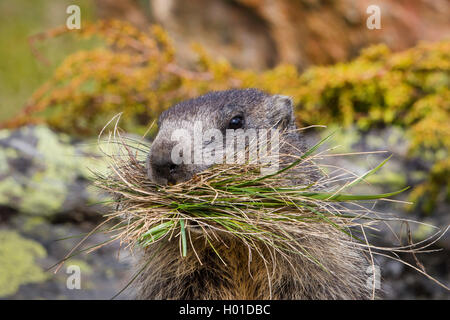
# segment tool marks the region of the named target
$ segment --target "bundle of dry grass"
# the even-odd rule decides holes
[[[312,226],[325,223],[357,239],[348,229],[362,224],[359,220],[367,217],[368,209],[352,210],[338,203],[358,200],[379,199],[392,196],[403,191],[376,195],[352,195],[342,193],[343,188],[337,192],[326,192],[308,191],[315,185],[301,186],[286,186],[286,173],[297,167],[308,166],[313,157],[312,154],[323,141],[295,160],[288,166],[271,175],[260,176],[261,165],[250,164],[238,165],[217,165],[197,175],[194,179],[171,186],[160,186],[149,180],[145,163],[138,160],[138,154],[121,140],[128,156],[111,155],[111,175],[97,175],[96,185],[115,196],[118,210],[112,213],[110,217],[116,217],[123,221],[115,230],[120,232],[118,236],[124,243],[146,247],[164,239],[178,238],[183,257],[188,249],[187,233],[194,231],[198,234],[202,234],[207,241],[212,238],[219,239],[224,232],[238,238],[250,248],[257,249],[257,244],[263,243],[283,255],[286,251],[293,251],[299,254],[308,254],[297,243],[296,239],[308,232],[315,232]],[[360,177],[345,187],[349,187],[364,179]],[[365,175],[375,172],[384,162]],[[367,226],[375,221],[369,219]]]
[[[158,244],[178,242],[180,264],[185,259],[195,257],[200,265],[204,262],[200,251],[211,248],[226,268],[230,262],[225,256],[228,250],[235,250],[236,243],[241,244],[248,252],[248,273],[252,273],[251,261],[259,260],[266,270],[267,283],[270,287],[277,275],[277,265],[283,264],[292,267],[292,277],[302,278],[294,263],[297,258],[309,261],[311,266],[322,269],[327,273],[338,272],[330,269],[330,252],[344,250],[351,245],[366,253],[367,262],[375,271],[373,255],[379,254],[399,261],[398,252],[423,252],[446,231],[437,232],[430,241],[390,248],[380,248],[368,243],[366,231],[376,231],[379,224],[390,221],[403,221],[394,217],[378,213],[368,208],[364,202],[392,197],[404,190],[383,194],[363,195],[349,194],[347,189],[359,183],[382,167],[388,159],[362,176],[349,175],[344,169],[334,168],[333,174],[323,175],[314,183],[289,185],[290,172],[304,172],[317,169],[314,160],[324,156],[323,152],[318,153],[317,149],[326,141],[328,137],[318,143],[301,156],[291,157],[291,162],[272,174],[261,175],[262,165],[249,163],[236,165],[215,165],[188,181],[170,186],[160,186],[150,180],[142,157],[148,153],[148,146],[131,142],[128,138],[124,138],[116,128],[108,143],[119,146],[114,154],[106,154],[110,162],[110,175],[96,174],[95,185],[113,195],[114,210],[108,215],[105,222],[116,221],[114,225],[105,231],[112,234],[111,241],[119,240],[125,247],[133,249],[137,246],[164,256],[167,252],[156,250]],[[345,268],[345,261],[335,261],[335,265],[340,265]],[[408,265],[429,277],[422,269]],[[375,285],[369,290],[375,298]],[[336,260],[343,258],[337,254]]]

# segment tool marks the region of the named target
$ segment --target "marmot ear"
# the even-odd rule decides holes
[[[268,116],[276,128],[280,129],[285,129],[294,122],[293,103],[292,99],[290,97],[283,95],[275,95],[271,97],[271,102],[269,105]]]

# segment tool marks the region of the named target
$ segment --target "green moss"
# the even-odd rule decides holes
[[[413,235],[415,241],[422,241],[430,237],[435,232],[435,228],[431,225],[420,224],[414,232]]]
[[[37,216],[34,216],[30,217],[25,217],[22,223],[21,224],[21,230],[23,230],[25,232],[29,232],[33,230],[37,227],[45,223],[46,221],[43,217]]]
[[[24,191],[20,184],[12,177],[10,176],[0,180],[0,204],[5,206],[10,204],[11,201],[17,201],[22,195],[23,197]]]
[[[21,237],[18,233],[11,231],[0,230],[0,264],[1,268],[0,277],[0,297],[6,297],[15,293],[22,284],[45,282],[48,276],[36,262],[37,259],[46,257],[46,250],[37,242]]]
[[[8,174],[9,172],[9,168],[7,160],[8,158],[5,152],[0,152],[0,175],[4,174]]]
[[[33,133],[36,137],[38,142],[37,149],[45,166],[42,170],[35,172],[29,179],[26,186],[23,190],[19,207],[20,211],[38,215],[50,215],[60,210],[67,196],[68,192],[67,188],[75,179],[80,170],[76,169],[81,165],[79,160],[76,156],[75,148],[69,144],[65,144],[60,142],[57,135],[47,128],[43,126],[39,126],[34,129]]]
[[[50,216],[60,211],[69,195],[69,187],[80,177],[88,178],[91,174],[88,168],[99,167],[100,161],[88,158],[77,145],[71,144],[68,136],[64,134],[57,134],[45,126],[37,126],[32,128],[26,127],[21,128],[23,135],[35,138],[37,142],[36,151],[37,155],[33,159],[33,163],[29,165],[27,172],[22,173],[10,167],[16,158],[25,156],[18,152],[0,152],[0,173],[4,173],[5,177],[0,180],[0,204],[6,205],[15,208],[21,212],[37,216]],[[98,151],[92,154],[98,155]],[[97,197],[93,194],[92,199]]]

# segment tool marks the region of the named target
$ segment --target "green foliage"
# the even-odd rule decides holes
[[[391,53],[385,45],[379,45],[364,49],[360,57],[349,63],[343,63],[328,67],[313,67],[300,76],[300,87],[297,96],[299,116],[308,124],[322,124],[339,123],[345,126],[355,124],[363,130],[373,127],[393,125],[404,129],[409,140],[409,156],[420,157],[428,163],[432,164],[426,180],[412,191],[410,199],[421,206],[424,211],[431,212],[439,197],[444,198],[447,202],[450,197],[449,181],[450,177],[450,164],[448,151],[450,146],[450,91],[450,41],[432,44],[421,44],[414,48],[400,53]]]
[[[257,87],[272,93],[291,95],[295,101],[297,117],[301,125],[338,123],[345,126],[356,124],[361,129],[394,125],[404,129],[410,141],[409,152],[411,156],[421,156],[433,164],[427,180],[411,194],[415,200],[426,194],[433,204],[443,189],[448,200],[450,130],[448,124],[450,120],[450,42],[424,43],[400,53],[392,53],[384,44],[366,48],[355,61],[328,66],[312,67],[301,75],[293,65],[283,65],[260,73],[233,68],[227,61],[211,59],[200,47],[194,47],[199,57],[197,65],[187,69],[178,65],[174,57],[174,50],[167,36],[161,28],[154,26],[149,33],[142,32],[123,22],[109,21],[86,26],[78,33],[82,37],[98,36],[104,40],[104,46],[88,51],[80,51],[69,56],[56,71],[53,77],[33,95],[24,113],[8,125],[14,126],[33,121],[45,121],[57,129],[77,135],[96,135],[114,114],[124,112],[121,125],[125,130],[143,134],[160,112],[178,101],[200,95],[208,91],[226,89],[234,87]],[[425,204],[429,211],[433,205]]]

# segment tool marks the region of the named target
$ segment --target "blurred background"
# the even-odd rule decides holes
[[[444,228],[450,224],[450,158],[450,3],[445,0],[335,0],[193,0],[188,2],[179,0],[34,0],[0,1],[0,299],[109,299],[126,285],[132,274],[133,256],[119,249],[119,243],[105,246],[94,252],[71,257],[66,264],[80,266],[82,274],[81,290],[68,290],[66,266],[56,274],[47,269],[63,258],[74,245],[101,220],[103,197],[90,185],[91,169],[106,170],[96,144],[96,138],[103,126],[118,112],[123,112],[121,127],[137,137],[143,134],[160,112],[177,102],[213,90],[252,87],[293,97],[299,126],[326,125],[327,129],[310,131],[308,137],[313,141],[339,128],[330,146],[341,146],[332,152],[389,151],[385,154],[340,157],[334,162],[361,174],[375,166],[390,154],[394,154],[385,167],[368,181],[369,192],[388,192],[408,186],[413,187],[398,198],[413,204],[377,204],[379,210]],[[379,258],[382,291],[387,299],[449,299],[449,292],[419,273],[396,261]],[[450,282],[450,238],[446,233],[429,248],[438,252],[400,257],[448,286]],[[408,233],[405,224],[394,227],[399,237],[384,229],[373,239],[374,243],[386,246],[405,244]],[[413,242],[429,238],[437,230],[425,224],[411,224]],[[66,23],[72,14],[65,11],[73,3],[80,7],[81,29],[68,29]],[[85,243],[87,248],[107,240],[106,235],[96,234]],[[366,11],[371,4],[379,7],[379,18]],[[381,29],[371,27],[377,17]],[[119,298],[130,298],[126,290]],[[155,134],[155,126],[148,137]]]

